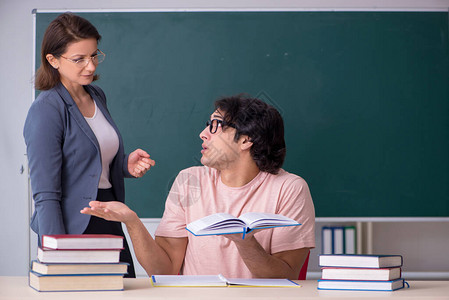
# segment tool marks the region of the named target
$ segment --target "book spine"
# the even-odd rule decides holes
[[[357,250],[356,241],[356,228],[353,226],[323,226],[322,229],[322,236],[321,234],[322,242],[322,248],[321,250],[322,254],[356,254]]]
[[[357,245],[356,230],[355,226],[345,226],[344,229],[345,244],[345,248],[344,253],[347,254],[356,254],[357,252]]]
[[[322,254],[332,254],[333,252],[333,232],[332,227],[325,226],[323,227],[322,228]]]
[[[333,233],[333,254],[344,254],[345,237],[344,236],[344,227],[337,226],[339,227],[332,227]]]

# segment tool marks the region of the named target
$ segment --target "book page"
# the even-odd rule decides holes
[[[202,230],[227,227],[231,226],[234,227],[238,226],[239,227],[244,227],[244,222],[227,213],[217,213],[202,218],[191,223],[187,225],[188,229],[194,232],[198,232]]]
[[[241,286],[256,287],[254,286],[261,287],[300,287],[300,285],[290,280],[286,279],[281,279],[259,278],[232,278],[234,279],[229,279],[227,280],[229,285],[232,286]]]
[[[246,213],[240,216],[241,221],[242,220],[251,228],[270,226],[275,226],[290,225],[299,224],[296,221],[282,215],[276,214],[267,213],[253,212],[249,212],[251,213]]]
[[[203,286],[227,286],[226,280],[223,276],[219,275],[155,275],[151,276],[152,286],[169,287],[177,287],[198,286],[196,287]]]

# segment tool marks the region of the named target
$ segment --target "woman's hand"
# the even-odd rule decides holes
[[[131,222],[137,219],[139,219],[136,213],[123,203],[116,201],[104,202],[96,201],[92,201],[88,203],[90,207],[83,208],[80,212],[84,214],[87,214],[102,218],[109,221],[116,221],[125,223]]]
[[[155,165],[155,161],[151,159],[150,160],[150,155],[145,151],[141,149],[136,149],[135,151],[129,154],[128,161],[128,170],[131,175],[139,178],[143,176],[151,167]]]

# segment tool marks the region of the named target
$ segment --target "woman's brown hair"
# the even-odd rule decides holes
[[[101,37],[96,28],[87,20],[71,13],[65,13],[60,15],[50,23],[44,34],[41,49],[41,64],[36,74],[35,83],[35,88],[38,90],[48,90],[57,85],[60,81],[60,76],[58,70],[54,69],[46,59],[46,54],[52,54],[55,58],[59,58],[64,53],[65,53],[69,44],[75,42],[86,39],[93,38],[100,42]],[[95,75],[93,80],[97,80],[99,75]]]

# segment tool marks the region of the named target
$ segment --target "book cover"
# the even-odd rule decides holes
[[[121,250],[117,249],[109,250],[59,250],[38,248],[38,252],[37,257],[40,263],[118,263]]]
[[[34,260],[31,264],[31,270],[37,273],[50,275],[63,274],[127,274],[128,263],[120,262],[122,263],[44,263]]]
[[[333,234],[333,253],[331,254],[344,254],[345,252],[345,242],[344,227],[342,226],[334,226],[333,228],[332,226]]]
[[[355,226],[345,226],[344,229],[344,243],[345,245],[344,250],[344,254],[356,254],[357,252],[357,245],[356,230]]]
[[[386,281],[401,278],[401,267],[393,268],[381,268],[377,269],[373,268],[341,268],[323,267],[322,270],[322,279],[347,280],[382,280]]]
[[[79,275],[81,274],[73,275],[45,275],[30,271],[29,276],[29,285],[34,289],[41,292],[72,291],[110,291],[123,290],[123,274],[91,274]]]
[[[318,290],[347,290],[370,291],[394,291],[399,289],[404,288],[404,279],[400,278],[395,280],[389,281],[378,281],[346,280],[328,280],[318,279]]]
[[[190,223],[186,226],[186,230],[196,236],[228,234],[247,233],[253,230],[277,227],[294,226],[302,225],[294,220],[284,216],[276,214],[250,212],[242,215],[238,218],[226,213],[218,213],[207,216]]]
[[[337,254],[333,255],[319,255],[319,265],[322,267],[343,267],[366,268],[380,268],[401,267],[403,263],[403,259],[401,255],[362,255]]]
[[[332,227],[327,226],[323,226],[325,227],[322,227],[322,254],[333,254],[333,249],[334,245],[333,240],[333,232]]]
[[[42,247],[52,249],[68,249],[72,250],[81,249],[123,249],[123,237],[121,236],[106,234],[65,234],[61,235],[42,235]]]

